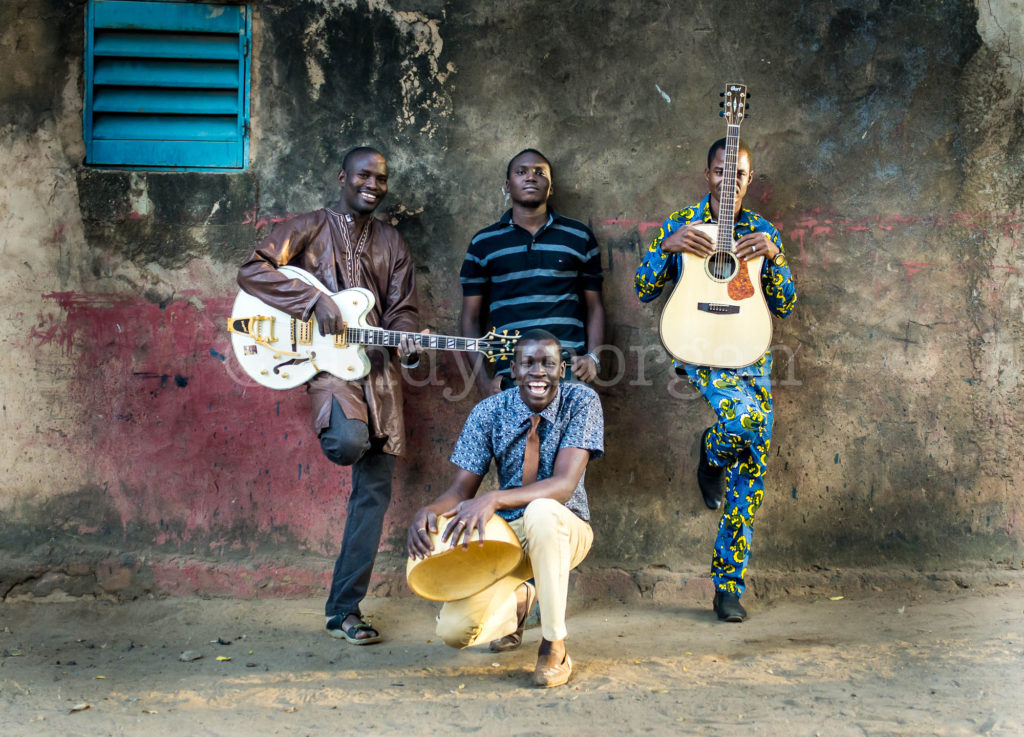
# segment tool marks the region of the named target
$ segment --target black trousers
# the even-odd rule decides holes
[[[352,491],[347,507],[347,516],[340,552],[335,564],[325,612],[328,617],[340,614],[361,614],[359,606],[367,591],[382,532],[383,521],[391,498],[393,473],[396,461],[395,457],[384,453],[378,443],[371,443],[367,425],[363,421],[346,418],[336,399],[333,404],[330,425],[320,433],[321,448],[328,459],[337,464],[352,467]]]

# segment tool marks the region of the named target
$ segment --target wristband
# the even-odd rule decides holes
[[[601,365],[600,361],[596,355],[592,352],[587,352],[589,353],[584,354],[584,357],[590,357],[593,361],[598,371],[600,371]]]

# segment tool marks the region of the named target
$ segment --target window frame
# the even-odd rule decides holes
[[[241,171],[248,168],[252,30],[252,9],[248,4],[162,0],[90,0],[87,7],[85,57],[85,97],[83,109],[83,136],[86,148],[85,164],[90,167],[163,171]],[[238,34],[237,48],[231,37]],[[237,67],[226,63],[237,59]]]

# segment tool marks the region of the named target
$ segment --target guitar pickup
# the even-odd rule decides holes
[[[291,337],[293,346],[304,345],[312,345],[313,339],[314,322],[312,318],[304,322],[293,319],[291,321]]]
[[[347,333],[348,329],[348,323],[343,323],[341,332],[333,335],[333,344],[335,348],[348,348],[348,337]]]
[[[738,314],[741,308],[737,305],[706,302],[699,302],[697,306],[698,310],[714,314],[728,315],[733,314]]]

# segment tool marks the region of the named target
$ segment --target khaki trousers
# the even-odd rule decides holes
[[[515,589],[523,582],[531,578],[535,580],[540,610],[542,636],[551,642],[566,638],[565,615],[570,571],[585,558],[592,544],[593,534],[591,527],[562,504],[552,499],[540,499],[529,503],[522,517],[509,523],[523,547],[525,555],[523,562],[510,574],[476,595],[444,604],[438,617],[437,634],[451,647],[462,648],[488,642],[514,632],[518,625]]]

